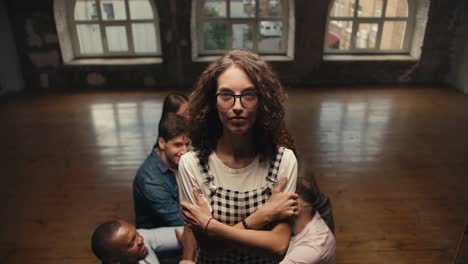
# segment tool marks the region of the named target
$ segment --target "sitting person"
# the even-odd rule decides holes
[[[326,223],[331,231],[334,232],[334,222],[331,202],[327,195],[320,191],[319,187],[317,183],[313,172],[306,166],[306,162],[302,157],[298,157],[298,178],[303,178],[310,183],[310,187],[308,191],[310,198],[314,201],[313,208],[318,211],[320,215]]]
[[[314,194],[314,184],[304,178],[298,179],[296,194],[299,194],[297,215],[294,218],[293,235],[290,242],[288,250],[284,259],[280,264],[294,264],[298,263],[311,264],[332,264],[336,262],[335,252],[336,250],[336,244],[335,237],[326,223],[318,212],[313,206],[316,202],[316,198]]]
[[[163,107],[161,116],[161,120],[169,113],[174,113],[181,116],[185,116],[186,113],[188,109],[189,103],[188,99],[185,95],[180,93],[172,92],[172,93],[168,94],[165,99],[163,103]]]
[[[189,140],[186,135],[186,127],[184,118],[170,112],[159,124],[159,134],[157,142],[157,146],[148,156],[137,172],[133,184],[133,192],[136,223],[136,228],[144,228],[148,229],[160,227],[177,226],[182,226],[183,224],[179,201],[179,196],[175,173],[181,156],[187,152],[189,147]]]
[[[168,227],[167,230],[172,230],[170,235],[166,236],[162,236],[157,238],[174,247],[164,247],[157,253],[161,257],[174,257],[180,255],[182,249],[179,245],[177,240],[181,235],[176,228],[184,225],[179,202],[179,194],[175,174],[181,156],[189,150],[189,140],[186,135],[185,119],[173,113],[169,113],[159,124],[159,135],[156,146],[157,146],[148,156],[137,172],[133,182],[133,192],[136,228],[152,229],[160,227]],[[174,232],[178,232],[176,237]]]
[[[167,95],[164,100],[160,122],[169,114],[172,113],[181,116],[185,118],[189,106],[189,102],[187,96],[184,96],[186,95],[180,93],[172,92]],[[156,149],[158,145],[158,141],[157,143],[156,141],[152,148],[152,150]]]
[[[95,230],[91,239],[91,247],[94,254],[97,258],[101,260],[103,264],[111,264],[115,263],[126,264],[160,264],[156,252],[165,250],[164,248],[168,247],[173,248],[179,245],[171,245],[166,242],[171,241],[178,243],[174,233],[173,229],[161,228],[147,230],[143,229],[136,230],[134,226],[123,220],[112,220],[99,225]],[[169,237],[174,237],[171,239],[166,239]],[[160,238],[165,238],[163,242]]]

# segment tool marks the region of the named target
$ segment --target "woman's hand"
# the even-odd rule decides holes
[[[272,191],[272,195],[264,206],[259,209],[263,211],[269,218],[269,222],[273,222],[283,220],[293,216],[297,215],[298,209],[298,194],[291,192],[283,192],[287,184],[287,180],[286,177],[282,177],[274,187]]]
[[[186,201],[181,201],[182,212],[185,219],[185,223],[188,227],[194,231],[199,232],[203,232],[208,222],[212,216],[209,208],[207,203],[204,199],[202,195],[198,190],[194,188],[193,193],[196,200],[196,204],[193,204]]]

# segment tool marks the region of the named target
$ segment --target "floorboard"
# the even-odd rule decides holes
[[[331,197],[336,224],[337,252],[337,263],[432,263],[437,264],[452,263],[461,234],[468,217],[468,96],[451,89],[439,87],[332,87],[325,89],[290,89],[286,120],[299,150],[316,173],[320,188]],[[27,97],[19,96],[0,103],[0,137],[2,148],[0,155],[2,174],[0,178],[0,200],[4,202],[0,215],[0,263],[98,263],[90,251],[89,241],[92,230],[99,223],[115,216],[133,221],[131,182],[135,172],[154,142],[163,99],[167,92],[87,92]]]

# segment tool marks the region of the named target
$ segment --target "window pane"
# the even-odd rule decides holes
[[[380,17],[382,16],[383,4],[383,0],[359,0],[358,11],[358,16],[361,17]]]
[[[119,52],[128,51],[128,47],[127,40],[126,30],[125,26],[108,26],[105,28],[108,46],[110,52]]]
[[[381,45],[381,49],[384,50],[402,50],[403,48],[404,39],[406,26],[406,22],[395,22],[389,21],[391,22],[384,22],[382,36]]]
[[[327,48],[335,50],[349,50],[350,46],[352,29],[352,21],[335,20],[331,20],[329,26],[327,38],[327,42],[326,44]]]
[[[253,26],[248,24],[233,24],[232,27],[232,48],[242,48],[253,49]]]
[[[386,15],[388,17],[408,17],[408,4],[407,0],[387,0]]]
[[[74,13],[75,20],[82,20],[80,21],[87,20],[96,20],[98,19],[96,3],[95,0],[77,0],[75,4],[75,8]]]
[[[230,16],[234,18],[236,18],[255,17],[255,0],[231,0],[230,3]]]
[[[261,21],[259,29],[259,38],[258,47],[259,51],[266,52],[284,52],[286,45],[286,43],[283,43],[282,37],[283,31],[283,23],[280,21]]]
[[[353,12],[355,3],[354,1],[344,0],[335,0],[332,8],[331,17],[351,17],[354,15]]]
[[[130,18],[133,19],[153,19],[153,9],[149,0],[129,0]]]
[[[99,54],[103,53],[101,34],[99,25],[95,24],[87,24],[83,25],[77,25],[77,29],[78,39],[80,47],[80,52],[83,54]]]
[[[375,48],[377,31],[378,29],[378,24],[362,23],[360,25],[359,23],[358,31],[356,37],[356,48],[367,49],[371,49]]]
[[[225,22],[208,22],[210,23],[205,23],[203,29],[204,49],[207,50],[222,50],[226,49],[226,36],[227,26]]]
[[[224,0],[205,0],[203,5],[204,15],[206,17],[226,17],[226,1]]]
[[[101,11],[102,19],[105,20],[124,20],[126,19],[126,15],[125,0],[101,0]]]
[[[134,48],[136,53],[153,53],[157,52],[157,46],[155,28],[154,24],[150,23],[136,23],[132,25],[132,32],[133,36]]]
[[[259,13],[260,17],[274,17],[278,18],[284,16],[283,3],[285,0],[282,1],[278,0],[259,0]]]

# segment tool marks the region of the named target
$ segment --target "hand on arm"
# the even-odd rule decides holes
[[[256,230],[260,229],[267,224],[276,222],[288,219],[293,216],[297,215],[297,204],[298,194],[291,192],[283,192],[286,187],[288,180],[283,176],[274,187],[272,191],[272,195],[264,206],[260,208],[248,217],[245,220],[251,230],[252,229]],[[243,228],[243,223],[238,223],[233,227],[239,228]]]
[[[242,230],[242,224],[237,224],[236,227],[228,226],[213,219],[207,204],[198,191],[194,189],[193,194],[196,200],[196,204],[192,204],[185,201],[181,203],[183,213],[187,226],[194,230],[198,242],[200,247],[204,247],[203,242],[207,237],[210,240],[218,238],[229,240],[231,245],[235,243],[250,247],[257,249],[261,249],[280,258],[286,253],[290,238],[291,228],[289,224],[285,223],[281,223],[277,225],[270,231]],[[254,214],[248,218],[252,227],[263,226],[267,219],[280,219],[286,214],[294,214],[294,209],[290,208],[295,206],[296,201],[287,201],[292,199],[285,199],[285,196],[279,194],[280,190],[284,187],[285,183],[280,183],[275,190],[275,195],[279,196],[272,202],[272,206],[278,205],[282,208],[286,208],[289,213],[281,214],[277,214],[276,209],[270,209]],[[210,243],[210,245],[220,245],[220,243]],[[293,198],[297,196],[289,194]]]

